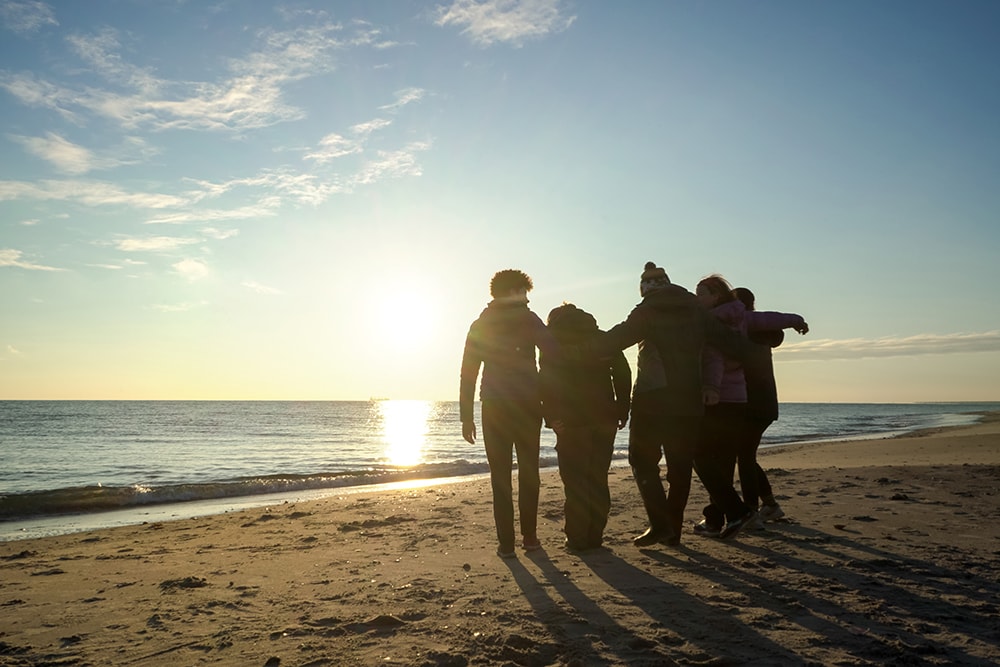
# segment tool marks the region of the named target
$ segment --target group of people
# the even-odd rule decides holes
[[[679,544],[693,473],[698,475],[711,499],[693,532],[725,539],[760,521],[778,519],[783,513],[755,456],[763,432],[777,417],[777,399],[770,350],[781,342],[786,327],[806,334],[808,326],[799,314],[755,311],[753,294],[745,288],[734,289],[718,274],[699,281],[695,294],[671,282],[664,269],[648,261],[640,277],[641,301],[623,322],[603,332],[592,315],[568,302],[550,311],[546,324],[527,307],[532,278],[516,269],[498,271],[490,282],[491,301],[469,329],[463,354],[460,388],[460,415],[464,440],[475,444],[477,434],[473,407],[477,382],[482,368],[480,391],[482,435],[490,469],[499,556],[516,556],[512,476],[514,452],[518,463],[518,512],[523,547],[527,552],[542,548],[537,536],[540,432],[543,424],[555,432],[559,470],[565,492],[565,547],[579,552],[600,547],[611,506],[608,478],[616,432],[629,424],[628,458],[648,517],[649,527],[633,540],[638,547]],[[622,351],[638,344],[635,381]],[[733,478],[738,465],[742,495],[736,491]],[[665,459],[667,489],[660,475],[660,459]]]

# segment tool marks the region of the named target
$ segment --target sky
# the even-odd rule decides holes
[[[530,307],[542,317],[565,300],[591,312],[605,329],[623,320],[639,301],[638,278],[646,260],[664,266],[672,281],[693,291],[699,279],[715,272],[756,292],[758,309],[801,313],[811,328],[805,337],[791,332],[774,355],[781,399],[798,402],[1000,401],[1000,39],[1000,4],[989,0],[625,2],[546,0],[344,1],[0,0],[0,399],[165,399],[366,400],[370,397],[457,401],[462,346],[470,324],[489,301],[488,280],[499,269],[519,268],[534,278]]]

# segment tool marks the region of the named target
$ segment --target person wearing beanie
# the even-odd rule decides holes
[[[609,358],[587,357],[572,360],[541,353],[539,374],[545,425],[555,430],[558,466],[565,493],[564,516],[565,547],[571,551],[585,551],[601,547],[611,507],[608,473],[614,450],[616,432],[627,424],[630,405],[631,370],[623,353],[619,350]],[[551,310],[546,323],[562,348],[587,342],[600,333],[596,319],[588,312],[568,303]]]
[[[629,441],[629,460],[649,521],[648,528],[632,541],[640,547],[662,544],[671,545],[679,543],[691,485],[693,460],[704,411],[701,375],[701,350],[707,341],[737,356],[752,354],[753,345],[708,315],[694,294],[670,282],[665,270],[648,261],[641,274],[639,288],[642,299],[624,320],[583,348],[583,353],[608,354],[638,344],[637,370],[632,392]],[[661,458],[665,459],[668,490],[663,487],[659,466]]]
[[[536,357],[536,348],[556,355],[559,346],[539,317],[528,308],[528,292],[534,287],[531,278],[520,270],[508,269],[495,273],[490,284],[491,301],[471,325],[466,338],[461,366],[459,399],[463,438],[472,445],[476,439],[474,408],[475,390],[481,366],[483,370],[480,392],[483,439],[490,470],[495,525],[499,545],[496,553],[504,558],[516,557],[512,479],[514,451],[518,462],[518,510],[523,547],[527,552],[541,548],[537,535],[537,513],[540,488],[539,457],[542,416]]]

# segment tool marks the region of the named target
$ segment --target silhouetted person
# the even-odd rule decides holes
[[[768,347],[767,354],[755,358],[755,363],[747,363],[744,368],[747,392],[746,432],[738,454],[738,464],[741,488],[744,500],[751,508],[756,508],[759,502],[758,520],[766,522],[773,521],[785,515],[774,497],[773,490],[765,473],[756,458],[762,436],[766,430],[779,417],[779,404],[771,352],[771,348],[779,347],[785,337],[783,329],[791,328],[804,335],[810,330],[802,315],[755,310],[755,297],[749,289],[740,286],[732,291],[745,307],[749,340]]]
[[[630,404],[631,370],[623,353],[619,350],[609,358],[578,358],[571,361],[543,353],[540,358],[540,376],[545,423],[556,432],[559,471],[565,491],[564,519],[565,545],[569,550],[580,551],[601,547],[611,505],[608,472],[613,455],[616,432],[627,424]],[[562,347],[588,343],[600,333],[594,316],[568,303],[551,310],[547,319],[549,329]]]
[[[472,445],[475,441],[474,397],[480,366],[483,370],[480,394],[484,445],[490,469],[495,524],[499,544],[497,552],[503,558],[515,557],[515,540],[512,481],[513,454],[516,450],[518,469],[518,505],[523,547],[529,551],[541,548],[537,536],[537,514],[539,491],[539,452],[542,417],[535,349],[540,348],[554,354],[557,349],[556,341],[537,315],[528,308],[527,292],[533,287],[530,277],[519,270],[509,269],[496,272],[490,283],[491,301],[470,327],[465,344],[460,377],[460,414],[463,438]]]
[[[691,483],[693,455],[697,445],[704,407],[701,376],[701,353],[706,340],[735,355],[752,354],[754,346],[722,325],[708,314],[695,295],[672,283],[663,269],[648,261],[640,278],[641,301],[623,322],[613,327],[586,350],[602,352],[625,349],[638,343],[637,372],[633,388],[629,442],[629,460],[649,521],[648,529],[632,541],[638,546],[679,543]],[[658,471],[661,456],[665,457],[669,495],[665,490]]]

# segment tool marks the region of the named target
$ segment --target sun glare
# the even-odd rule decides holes
[[[438,309],[425,291],[412,289],[405,292],[393,294],[380,300],[374,307],[378,309],[375,319],[379,328],[378,337],[384,340],[388,337],[393,347],[408,349],[421,346],[432,337],[438,322]]]
[[[391,464],[397,466],[413,466],[421,462],[423,448],[428,430],[428,418],[431,408],[431,402],[415,400],[386,400],[378,402],[382,420],[383,438],[386,445],[386,457]]]

